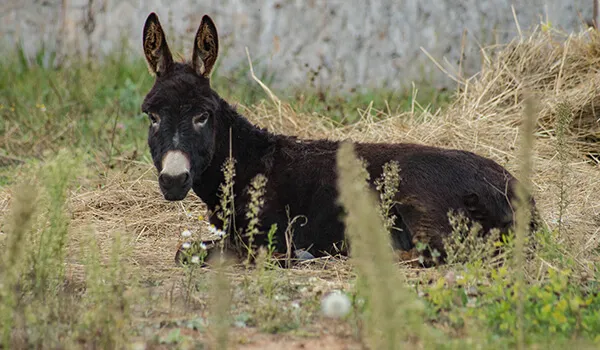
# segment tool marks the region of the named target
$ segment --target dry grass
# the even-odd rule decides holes
[[[539,30],[522,39],[517,39],[492,55],[492,49],[483,51],[485,64],[480,74],[464,81],[455,101],[448,109],[432,113],[415,105],[412,111],[378,120],[371,117],[376,113],[368,107],[358,112],[362,117],[357,123],[342,127],[318,115],[300,114],[284,103],[277,107],[267,100],[255,106],[238,106],[239,110],[253,122],[272,131],[307,138],[349,139],[366,142],[415,142],[438,146],[465,149],[493,159],[515,173],[518,168],[519,127],[522,116],[525,94],[530,91],[537,96],[541,109],[538,118],[533,166],[532,189],[544,221],[551,229],[556,227],[559,208],[560,189],[557,185],[560,164],[557,160],[555,130],[557,106],[567,99],[573,107],[573,121],[567,131],[567,160],[573,185],[567,189],[571,204],[564,211],[564,230],[570,237],[559,237],[559,242],[575,242],[567,253],[592,275],[590,264],[596,256],[590,253],[600,245],[600,167],[593,158],[600,152],[600,117],[596,110],[600,104],[600,38],[597,32],[589,31],[569,36],[550,30]],[[150,164],[124,161],[121,167],[93,180],[82,180],[82,185],[69,195],[69,205],[72,215],[72,231],[76,233],[92,225],[104,255],[109,255],[110,241],[114,232],[121,232],[133,250],[128,257],[133,268],[128,272],[137,274],[140,280],[156,284],[157,302],[149,316],[137,316],[140,323],[185,317],[190,311],[172,301],[183,293],[178,283],[184,275],[173,260],[183,230],[187,229],[206,233],[206,224],[197,217],[204,215],[205,207],[193,193],[182,203],[165,202],[159,192],[154,170]],[[309,287],[307,292],[312,298],[334,288],[346,288],[354,273],[344,260],[320,259],[280,273],[293,285]],[[73,256],[67,257],[67,277],[81,282],[84,269]],[[10,188],[0,188],[0,222],[5,223],[12,195]],[[440,274],[435,270],[406,269],[409,282],[429,280],[428,276]],[[228,275],[234,284],[243,282],[244,273],[241,269]],[[205,301],[196,298],[192,311],[206,309]],[[239,332],[235,335],[238,342],[249,337],[260,341],[260,337]],[[348,338],[351,331],[337,329],[339,336]],[[75,233],[71,245],[77,248],[79,237]],[[316,332],[322,335],[332,324],[328,324]]]

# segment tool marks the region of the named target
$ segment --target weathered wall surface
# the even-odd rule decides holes
[[[4,49],[14,47],[15,41],[20,40],[28,54],[32,55],[43,46],[49,51],[57,50],[63,58],[76,52],[99,57],[121,47],[122,39],[129,41],[133,55],[141,55],[141,32],[146,16],[152,11],[157,12],[166,31],[170,46],[188,55],[195,32],[203,14],[208,13],[216,22],[221,41],[220,74],[246,63],[245,46],[249,48],[253,61],[263,73],[274,74],[273,86],[308,85],[314,72],[319,72],[312,84],[338,89],[349,89],[355,87],[406,87],[410,82],[426,80],[442,86],[452,85],[451,80],[433,64],[420,47],[451,71],[458,66],[463,35],[466,30],[466,56],[463,67],[466,73],[475,73],[481,61],[477,45],[507,41],[516,34],[516,26],[510,5],[514,6],[522,29],[540,23],[542,17],[568,31],[579,30],[582,26],[581,19],[592,19],[592,0],[355,0],[249,0],[0,0],[0,33]]]

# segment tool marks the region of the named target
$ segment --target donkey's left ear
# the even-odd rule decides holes
[[[216,28],[210,16],[204,15],[195,37],[193,52],[192,65],[197,74],[209,78],[212,70],[217,59],[218,53],[218,36]]]

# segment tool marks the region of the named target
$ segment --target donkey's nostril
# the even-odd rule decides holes
[[[174,184],[178,185],[183,187],[187,185],[189,177],[189,172],[184,172],[184,173],[177,175],[174,179]]]
[[[167,176],[163,174],[160,174],[158,178],[159,185],[162,187],[165,187],[167,180],[166,181]]]

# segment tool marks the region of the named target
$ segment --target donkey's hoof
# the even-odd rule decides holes
[[[297,260],[300,261],[312,260],[315,259],[315,256],[306,250],[302,249],[299,249],[294,251],[294,253]]]

